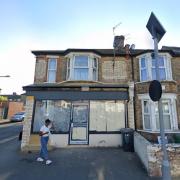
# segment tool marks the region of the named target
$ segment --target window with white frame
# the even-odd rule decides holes
[[[80,56],[75,56],[74,59],[74,75],[73,73],[74,80],[88,80],[89,69],[89,65],[88,56],[84,56],[82,55]]]
[[[51,83],[57,82],[56,81],[56,76],[57,62],[56,58],[50,58],[48,62],[48,71],[47,76],[48,74],[47,81]]]
[[[140,81],[146,81],[155,80],[156,78],[156,71],[155,66],[156,60],[153,58],[152,57],[150,53],[149,53],[140,57],[139,61],[140,73]],[[170,59],[170,55],[166,54],[160,54],[158,60],[159,72],[159,76],[160,80],[172,80],[171,63]]]
[[[67,61],[67,70],[66,79],[69,79],[70,77],[70,58],[68,58]]]
[[[98,77],[97,78],[98,68],[98,62],[97,57],[90,56],[85,54],[82,54],[78,55],[76,54],[67,59],[67,80],[88,80],[97,81]]]
[[[151,101],[148,97],[148,95],[146,95],[140,97],[142,106],[142,113],[143,125],[143,129],[146,130],[158,131],[160,127],[159,122],[159,117],[158,106],[157,102],[155,102]],[[176,107],[176,99],[175,95],[168,95],[166,93],[162,99],[162,107],[163,115],[164,127],[166,131],[170,131],[177,130],[178,128],[177,120]]]
[[[148,78],[148,73],[147,68],[148,70],[147,65],[147,59],[144,57],[142,57],[140,61],[140,65],[141,69],[140,67],[141,73],[141,81],[146,81]]]
[[[151,129],[151,122],[150,117],[151,119],[150,109],[150,105],[148,100],[143,100],[142,104],[144,105],[142,105],[143,113],[144,127],[146,129]]]
[[[172,121],[171,123],[172,119],[171,104],[171,100],[169,99],[165,99],[167,100],[163,100],[162,103],[163,118],[164,124],[164,128],[167,130],[171,130],[172,128]],[[155,103],[155,110],[156,126],[158,130],[160,128],[159,119],[158,105],[159,104]]]
[[[97,70],[98,66],[97,58],[93,58],[92,61],[92,76],[93,80],[97,80],[97,72],[98,74]]]

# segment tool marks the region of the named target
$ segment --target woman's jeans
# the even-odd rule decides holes
[[[50,137],[45,137],[41,136],[40,140],[41,144],[40,157],[46,160],[48,160],[48,153],[47,146],[49,138]]]

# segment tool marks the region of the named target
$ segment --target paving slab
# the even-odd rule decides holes
[[[3,175],[0,180],[17,180],[21,179],[30,180],[50,180],[48,179],[57,180],[108,180],[144,180],[148,180],[152,179],[154,180],[158,180],[161,178],[150,178],[147,174],[141,163],[135,153],[125,152],[121,149],[113,148],[65,148],[61,149],[57,149],[50,152],[49,155],[53,163],[48,166],[43,163],[36,162],[36,158],[38,157],[38,152],[24,153],[20,152],[17,148],[10,156],[2,158],[2,161],[7,161],[12,163],[3,167],[0,164],[0,174]]]
[[[8,119],[0,119],[0,125],[3,124],[9,123],[12,122]]]

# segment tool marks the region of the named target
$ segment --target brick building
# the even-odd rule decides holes
[[[153,58],[153,51],[149,50],[145,50],[142,54],[140,54],[134,58],[134,68],[135,96],[135,114],[136,130],[140,132],[144,137],[152,142],[157,142],[157,137],[159,134],[159,127],[158,110],[157,103],[151,101],[148,92],[150,81],[156,79],[155,74],[155,61]],[[162,87],[163,92],[162,97],[162,101],[163,117],[166,135],[168,136],[168,142],[174,142],[174,137],[179,133],[180,123],[180,48],[170,47],[163,46],[161,50],[159,50],[159,66],[160,76]]]
[[[115,51],[115,57],[113,49],[70,49],[59,51],[31,51],[36,57],[36,63],[34,80],[34,84],[23,87],[26,92],[27,97],[26,104],[26,119],[24,123],[22,144],[21,145],[22,149],[32,148],[34,146],[38,146],[38,132],[40,127],[46,118],[50,118],[53,122],[54,126],[52,130],[51,143],[52,146],[61,147],[77,144],[92,146],[122,146],[120,128],[130,127],[142,133],[141,134],[152,141],[156,141],[156,137],[158,134],[159,128],[156,104],[149,99],[148,92],[149,82],[155,78],[154,73],[153,50],[137,49],[131,49],[127,46]],[[164,115],[166,132],[171,133],[179,133],[180,119],[180,111],[179,107],[180,103],[180,80],[180,52],[178,48],[164,47],[159,51],[160,59],[160,75],[163,86],[163,111]]]
[[[2,103],[0,103],[0,119],[10,119],[15,113],[24,111],[25,110],[24,105],[25,107],[25,101],[23,97],[23,95],[18,95],[15,93],[8,95],[0,95],[2,96],[8,99],[6,100],[8,101],[6,101]]]

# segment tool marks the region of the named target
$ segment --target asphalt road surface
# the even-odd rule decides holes
[[[8,124],[4,124],[0,125],[0,146],[1,148],[1,144],[4,142],[8,142],[16,139],[17,140],[18,135],[19,137],[19,133],[22,129],[22,123],[10,123]]]
[[[22,128],[22,124],[14,124],[0,125],[0,180],[160,180],[160,178],[149,178],[146,172],[138,158],[135,153],[123,152],[122,149],[116,148],[62,148],[51,151],[49,155],[53,163],[48,166],[43,163],[36,162],[36,158],[38,157],[38,152],[26,153],[22,153],[20,150],[20,142],[18,141],[18,137],[19,133]]]

